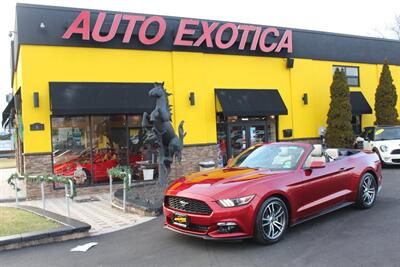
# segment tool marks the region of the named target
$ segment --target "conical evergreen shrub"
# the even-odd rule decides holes
[[[396,108],[397,101],[397,97],[396,88],[393,82],[392,76],[389,67],[388,62],[385,60],[380,77],[379,83],[375,95],[375,114],[376,118],[375,125],[394,125],[399,124],[398,117],[398,112]]]
[[[333,81],[330,88],[331,101],[328,114],[326,136],[326,143],[328,147],[347,148],[353,147],[354,139],[354,135],[352,126],[351,122],[352,118],[351,106],[350,101],[350,93],[345,74],[343,70],[336,69],[333,77]]]

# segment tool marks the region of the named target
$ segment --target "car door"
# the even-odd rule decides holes
[[[298,201],[297,212],[299,218],[309,217],[338,204],[344,202],[345,196],[349,193],[347,177],[352,167],[345,167],[339,160],[337,161],[327,162],[325,167],[316,169],[304,168],[301,173],[302,179],[299,190],[297,190],[299,196],[297,197]]]

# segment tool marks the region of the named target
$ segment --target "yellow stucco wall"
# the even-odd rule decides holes
[[[279,135],[282,140],[282,129],[293,129],[293,138],[305,138],[318,137],[318,127],[325,124],[330,100],[329,89],[332,79],[332,65],[358,66],[360,70],[360,88],[352,87],[351,91],[362,91],[373,109],[374,96],[382,66],[371,64],[355,64],[304,59],[295,59],[294,68],[286,69],[286,59],[280,58],[209,54],[185,52],[142,51],[136,50],[40,46],[21,45],[18,66],[14,81],[14,91],[21,85],[23,102],[24,144],[24,153],[51,152],[51,143],[49,82],[165,82],[165,88],[171,93],[170,102],[173,107],[173,121],[176,127],[181,120],[185,120],[185,129],[187,133],[184,144],[216,143],[216,120],[214,88],[227,88],[278,89],[288,109],[289,115],[279,117]],[[390,66],[397,88],[400,88],[400,66]],[[29,125],[38,122],[45,124],[45,131],[29,131]],[[33,92],[40,92],[40,108],[33,108]],[[374,115],[363,115],[363,126],[373,125]],[[190,106],[188,98],[190,92],[195,92],[196,106]],[[303,93],[308,93],[309,105],[304,105],[302,101]],[[400,110],[400,100],[397,108]]]

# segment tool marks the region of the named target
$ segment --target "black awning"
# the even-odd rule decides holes
[[[352,108],[352,113],[353,115],[368,114],[372,114],[372,109],[371,107],[362,93],[363,92],[350,92],[350,101]]]
[[[288,113],[287,109],[278,91],[279,90],[249,89],[215,89],[219,101],[223,109],[223,113],[228,116],[257,116],[280,115],[287,115]]]
[[[9,103],[8,101],[8,103],[2,114],[2,127],[3,125],[4,129],[9,122],[10,117],[11,119],[12,109],[13,107],[14,109],[14,96]]]
[[[145,112],[149,112],[155,107],[155,99],[148,97],[148,92],[154,87],[154,83],[117,83],[67,82],[49,82],[50,90],[51,109],[53,115],[69,115],[124,114],[139,114]]]

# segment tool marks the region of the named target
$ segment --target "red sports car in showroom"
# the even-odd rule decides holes
[[[58,175],[69,176],[74,178],[77,184],[89,183],[90,177],[94,183],[101,182],[107,182],[109,178],[108,177],[107,170],[114,167],[118,165],[115,152],[114,151],[105,149],[106,150],[93,150],[93,164],[91,164],[90,159],[90,150],[86,150],[78,156],[73,156],[67,157],[64,152],[63,158],[67,159],[66,162],[54,164],[54,173]],[[91,174],[93,168],[93,176]]]
[[[322,149],[321,145],[294,143],[273,143],[253,146],[240,154],[224,168],[195,173],[178,179],[167,188],[163,207],[165,227],[176,232],[206,239],[221,239],[225,240],[253,238],[260,243],[265,244],[275,243],[282,238],[288,227],[354,203],[358,208],[365,209],[373,206],[382,183],[381,164],[376,154],[350,149]]]

